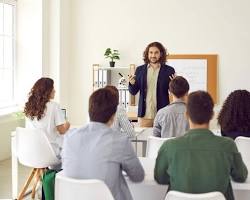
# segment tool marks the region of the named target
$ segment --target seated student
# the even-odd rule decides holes
[[[189,94],[187,102],[187,114],[190,125],[190,130],[185,135],[165,142],[160,148],[156,162],[154,173],[155,180],[161,184],[169,184],[169,190],[175,190],[188,193],[204,193],[214,191],[218,191],[222,192],[227,200],[233,200],[234,198],[230,177],[231,176],[234,181],[243,182],[246,180],[248,174],[247,169],[242,160],[241,154],[238,151],[236,145],[232,139],[214,135],[209,129],[209,122],[213,115],[213,108],[214,104],[212,98],[207,92],[201,91],[196,91]]]
[[[154,120],[153,133],[154,136],[167,138],[168,137],[176,137],[184,135],[184,134],[189,128],[188,120],[187,119],[185,115],[186,111],[186,99],[188,94],[189,88],[189,84],[186,79],[181,76],[177,76],[171,80],[169,86],[169,90],[173,97],[173,102],[165,107],[159,110]]]
[[[113,196],[117,200],[131,200],[132,197],[122,172],[125,171],[128,177],[135,182],[141,182],[144,178],[144,171],[135,153],[128,137],[118,133],[111,128],[117,108],[118,102],[118,96],[113,94],[109,89],[102,88],[97,90],[90,96],[89,103],[89,112],[90,122],[85,126],[78,129],[70,130],[66,136],[64,141],[62,155],[62,167],[65,175],[69,177],[80,179],[99,179],[104,181],[110,190]]]
[[[119,104],[117,108],[117,110],[114,121],[112,128],[121,132],[125,134],[129,137],[131,138],[135,137],[135,133],[133,127],[128,118],[126,112],[125,108],[121,105]],[[108,85],[104,88],[111,90],[114,94],[115,95],[119,98],[119,94],[118,90],[115,86],[109,85]]]
[[[250,137],[250,92],[246,90],[235,90],[227,97],[218,116],[218,124],[219,124],[221,128],[221,132],[222,136],[232,137],[230,138],[234,139],[239,136]]]
[[[47,137],[53,148],[57,156],[60,158],[60,154],[62,146],[63,141],[63,137],[62,135],[66,133],[70,126],[69,122],[65,121],[65,118],[59,104],[53,101],[55,95],[54,82],[52,79],[43,77],[36,81],[29,94],[29,98],[25,105],[24,111],[26,118],[26,128],[36,128],[41,129],[45,132]]]

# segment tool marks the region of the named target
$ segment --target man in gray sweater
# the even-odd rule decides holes
[[[173,101],[170,104],[163,108],[158,111],[154,121],[153,131],[153,135],[157,137],[161,137],[165,138],[172,137],[176,137],[184,135],[185,133],[189,128],[188,120],[187,119],[185,115],[186,109],[186,99],[188,94],[189,88],[189,84],[187,80],[183,77],[181,76],[175,76],[177,77],[173,78],[169,84],[169,90],[173,97]]]
[[[144,178],[144,171],[134,151],[130,141],[127,136],[118,133],[111,128],[117,108],[118,102],[118,97],[109,90],[104,88],[96,90],[90,97],[89,102],[89,113],[90,121],[87,125],[77,129],[71,130],[64,139],[62,154],[62,165],[64,176],[80,179],[99,179],[104,181],[110,190],[115,200],[131,200],[133,199],[128,187],[125,179],[122,173],[123,170],[131,180],[135,182],[141,182]]]

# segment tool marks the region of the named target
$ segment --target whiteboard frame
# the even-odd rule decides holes
[[[207,91],[212,97],[214,101],[214,103],[217,103],[217,93],[218,89],[217,74],[217,65],[218,55],[216,54],[172,54],[167,56],[167,60],[178,59],[203,59],[207,60]]]

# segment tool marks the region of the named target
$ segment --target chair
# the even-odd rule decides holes
[[[166,138],[162,138],[153,136],[149,136],[147,142],[147,146],[146,157],[153,158],[155,159],[157,157],[158,153],[159,150],[162,144],[167,140],[175,138],[175,137]]]
[[[250,138],[241,136],[240,136],[236,138],[235,141],[236,144],[238,149],[242,156],[242,158],[245,164],[248,169],[249,172],[250,170]]]
[[[142,144],[142,156],[145,157],[146,155],[147,143],[148,137],[153,135],[153,128],[151,127],[140,127],[136,128],[135,127],[136,137],[136,141],[135,139],[136,145],[136,153],[137,151],[137,146],[138,142],[141,142]],[[138,130],[139,129],[139,132]]]
[[[16,127],[16,134],[17,156],[20,163],[26,166],[34,168],[33,169],[29,177],[23,187],[18,197],[18,200],[23,198],[29,185],[35,176],[34,184],[32,190],[32,198],[36,197],[35,196],[35,192],[37,184],[43,175],[44,169],[50,166],[59,164],[60,162],[56,156],[45,134],[42,130],[38,129],[31,129]]]
[[[72,200],[70,199],[79,200],[109,200],[114,200],[114,199],[110,191],[104,182],[100,180],[92,179],[76,179],[70,178],[63,176],[63,172],[59,172],[56,176],[55,183],[55,200]]]
[[[197,194],[186,193],[175,191],[169,191],[166,196],[165,200],[225,200],[225,199],[224,195],[220,192],[213,192]]]

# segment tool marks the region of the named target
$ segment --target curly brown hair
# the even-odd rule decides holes
[[[54,82],[52,79],[43,77],[36,81],[29,94],[29,96],[28,100],[25,104],[24,112],[26,117],[27,117],[33,120],[36,117],[38,121],[39,120],[44,116],[44,112],[46,108],[46,104],[50,99],[52,91],[54,87]]]
[[[161,43],[157,42],[153,42],[149,44],[146,48],[143,54],[143,59],[145,63],[145,64],[149,64],[150,62],[148,56],[149,48],[151,47],[155,47],[159,49],[160,53],[160,57],[159,62],[162,63],[166,63],[167,59],[167,52],[165,48]]]
[[[236,90],[229,94],[229,95],[225,101],[220,112],[218,116],[218,124],[220,125],[222,133],[223,132],[235,132],[233,131],[242,132],[249,132],[250,130],[250,93],[246,90]]]

